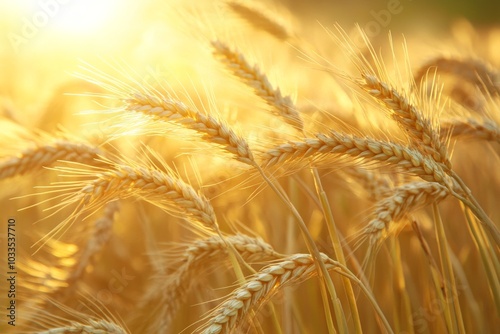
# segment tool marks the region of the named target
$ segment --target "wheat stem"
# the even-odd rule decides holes
[[[323,188],[319,174],[316,169],[311,169],[314,176],[316,189],[318,194],[323,212],[327,225],[331,241],[333,245],[336,258],[339,263],[346,266],[346,262],[340,239],[337,230],[337,226],[336,226],[326,193]],[[351,282],[347,277],[343,277],[343,284],[347,295],[356,334],[357,333],[362,333],[362,329],[354,291]]]
[[[449,302],[445,303],[445,307],[448,311],[451,317],[452,333],[466,333],[465,330],[462,316],[458,299],[458,294],[456,290],[456,282],[449,255],[449,246],[437,204],[433,203],[434,218],[436,230],[436,238],[438,245],[438,249],[443,275],[445,280],[444,291],[446,299],[451,301]],[[450,308],[450,303],[453,305]]]
[[[305,241],[309,252],[310,252],[316,261],[318,272],[319,272],[320,284],[326,284],[327,289],[334,304],[335,315],[337,319],[339,325],[345,322],[342,321],[343,315],[342,310],[337,308],[335,302],[337,298],[336,295],[336,291],[330,276],[326,268],[320,258],[320,253],[314,240],[308,230],[307,226],[291,201],[286,196],[283,190],[279,189],[273,180],[269,179],[262,169],[258,166],[256,166],[261,175],[269,186],[271,187],[285,205],[289,208],[296,219]],[[328,300],[323,300],[323,303],[328,303]]]

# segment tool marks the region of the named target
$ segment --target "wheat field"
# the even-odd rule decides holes
[[[315,4],[294,8],[278,2],[233,0],[197,3],[192,1],[88,2],[85,7],[66,1],[50,0],[31,5],[1,5],[3,39],[0,87],[0,220],[2,333],[422,333],[496,333],[500,327],[500,25],[479,26],[462,18],[422,29],[403,20],[411,5],[393,1],[365,10],[373,16],[360,22]]]

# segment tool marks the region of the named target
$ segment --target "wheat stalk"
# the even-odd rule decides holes
[[[260,271],[248,280],[246,284],[235,290],[232,295],[211,313],[210,319],[203,329],[203,334],[214,334],[231,333],[244,321],[246,316],[250,310],[255,309],[267,301],[283,287],[298,283],[310,277],[316,273],[316,266],[311,255],[307,254],[296,254],[274,265],[268,266]],[[322,254],[322,259],[327,269],[331,269],[335,267],[335,263],[330,259],[326,255]]]
[[[233,155],[237,160],[249,165],[254,165],[253,157],[247,142],[228,125],[224,121],[207,114],[202,113],[195,108],[191,107],[167,94],[149,86],[149,85],[136,82],[135,86],[124,83],[109,75],[89,66],[86,70],[92,73],[93,77],[83,74],[78,74],[81,78],[100,86],[106,90],[112,93],[112,95],[102,97],[120,100],[124,104],[117,111],[125,110],[135,112],[146,116],[152,121],[159,121],[176,124],[180,126],[194,131],[200,134],[205,141],[223,148],[227,152]]]
[[[166,173],[159,170],[153,170],[146,168],[126,166],[127,165],[116,165],[114,169],[105,172],[97,176],[97,178],[83,186],[75,199],[88,206],[95,203],[104,203],[117,198],[126,198],[130,196],[138,196],[150,202],[165,203],[168,211],[176,212],[178,211],[182,213],[184,218],[191,221],[200,223],[205,226],[212,228],[216,225],[216,220],[214,211],[208,200],[204,196],[197,192],[189,185],[173,175],[173,173]]]
[[[204,273],[215,267],[221,267],[222,255],[227,261],[227,244],[231,244],[245,262],[267,261],[282,257],[261,239],[239,234],[225,237],[223,241],[220,237],[211,237],[188,244],[186,249],[182,255],[175,255],[172,260],[169,256],[163,260],[175,270],[167,276],[159,272],[147,292],[141,306],[150,309],[152,305],[158,305],[160,310],[153,318],[149,328],[156,331],[169,327],[171,321],[188,292],[194,288]]]

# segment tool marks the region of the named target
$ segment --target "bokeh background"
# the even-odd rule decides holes
[[[97,88],[75,77],[85,63],[105,71],[111,70],[111,64],[124,63],[145,81],[159,77],[184,81],[184,86],[190,87],[195,82],[211,81],[216,79],[207,74],[206,63],[199,58],[212,58],[207,43],[210,33],[200,28],[205,22],[232,21],[235,28],[246,24],[224,6],[224,1],[164,0],[44,0],[28,1],[0,0],[0,115],[28,129],[40,129],[52,134],[61,123],[70,131],[85,135],[92,134],[93,123],[79,112],[100,107],[87,93],[100,93]],[[460,1],[401,0],[397,1],[338,1],[260,0],[264,6],[285,16],[297,32],[309,37],[311,44],[326,43],[330,41],[324,28],[332,27],[337,22],[349,32],[356,24],[365,29],[374,29],[370,35],[375,44],[378,40],[386,41],[389,30],[396,36],[405,35],[417,59],[433,57],[447,50],[459,55],[475,55],[492,63],[496,68],[500,68],[500,2],[492,0]],[[298,77],[300,70],[288,71],[285,63],[276,65],[276,72],[268,72],[272,80],[279,73],[287,73],[286,80],[277,81],[284,92],[296,94],[298,82],[309,79]],[[247,51],[255,38],[259,40],[255,47],[266,44],[264,34],[257,32],[254,39],[238,37],[238,29],[225,32],[241,42],[241,48]],[[260,48],[252,53],[260,55],[264,68],[274,59],[281,59],[276,48]],[[320,104],[320,95],[326,100],[331,97],[320,90],[326,87],[313,87],[303,100],[310,99]],[[120,229],[117,233],[131,238],[124,243],[132,250],[139,249],[141,240]],[[137,262],[129,261],[128,252],[123,264],[141,271],[145,261],[136,254]],[[8,188],[1,203],[14,203],[8,198],[21,195],[16,190]],[[200,47],[185,41],[198,39],[207,53],[200,57]],[[22,205],[16,202],[16,207],[8,207],[5,212],[15,211]],[[30,229],[29,219],[22,216],[25,224],[22,228]],[[484,180],[490,179],[489,169],[484,168]],[[484,194],[482,200],[496,201],[494,197]],[[276,232],[274,242],[278,243],[284,237]],[[428,52],[425,56],[417,55],[420,47]],[[129,305],[132,310],[136,296],[132,294]],[[26,237],[23,241],[28,249],[32,243]],[[221,90],[229,87],[226,81]],[[335,49],[330,45],[324,49]]]
[[[120,0],[91,0],[87,1],[65,0],[10,1],[2,0],[0,5],[0,110],[5,115],[13,115],[12,109],[18,110],[23,123],[30,126],[40,121],[38,109],[42,106],[55,107],[75,106],[75,111],[82,107],[73,98],[67,97],[56,106],[51,104],[55,97],[65,93],[77,93],[86,88],[76,85],[72,75],[83,61],[93,64],[100,59],[122,59],[144,75],[162,72],[160,68],[188,70],[194,66],[190,52],[182,42],[183,37],[196,22],[189,22],[193,18],[176,15],[180,7],[188,7],[191,11],[206,15],[203,5],[198,1]],[[262,3],[271,8],[287,8],[295,26],[305,30],[318,27],[320,23],[327,27],[337,21],[348,29],[357,23],[364,29],[379,29],[376,37],[387,36],[387,31],[408,36],[419,36],[420,40],[445,38],[452,33],[458,21],[466,25],[470,24],[480,30],[500,23],[500,2],[491,0],[465,1],[431,1],[421,0],[381,1],[329,1],[325,0],[305,1],[282,0]],[[223,9],[223,2],[213,2],[223,16],[235,16]],[[386,17],[388,6],[393,6],[399,12]],[[377,23],[376,16],[381,17],[382,23]]]

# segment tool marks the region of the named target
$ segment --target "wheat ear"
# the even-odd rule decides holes
[[[214,334],[231,333],[244,321],[246,316],[250,310],[255,309],[267,301],[283,287],[299,283],[317,273],[313,257],[309,254],[296,254],[274,265],[269,266],[263,269],[253,276],[242,286],[234,291],[231,296],[227,299],[211,313],[210,319],[204,328],[202,333],[207,334]],[[327,269],[335,268],[335,263],[325,255],[321,254],[321,259],[324,263]]]
[[[246,141],[240,136],[235,133],[226,123],[211,116],[203,114],[179,101],[164,97],[158,94],[154,94],[135,92],[123,100],[126,102],[125,109],[141,113],[151,117],[156,120],[176,123],[186,128],[191,129],[202,134],[202,138],[208,142],[222,146],[225,150],[234,155],[236,159],[249,165],[253,165],[253,156]]]
[[[451,163],[449,160],[447,150],[439,135],[439,128],[433,125],[429,120],[424,118],[422,112],[414,105],[410,103],[406,97],[374,75],[364,73],[361,85],[367,92],[393,111],[392,116],[395,121],[405,129],[415,147],[421,149],[423,153],[428,154],[438,163],[443,163],[447,168],[451,169]]]
[[[219,237],[211,237],[197,241],[189,245],[185,251],[180,257],[176,255],[175,259],[165,258],[169,263],[167,264],[176,270],[166,277],[163,273],[157,276],[147,292],[142,306],[151,310],[151,305],[158,304],[160,309],[159,313],[155,315],[150,326],[150,330],[156,330],[168,328],[172,319],[178,308],[185,298],[188,292],[196,286],[203,273],[221,265],[221,260],[227,260],[227,248],[226,244],[231,244],[245,262],[267,261],[276,259],[282,257],[268,244],[261,239],[251,237],[241,234],[236,235],[228,236],[223,240]],[[160,295],[157,291],[161,291]]]
[[[257,96],[264,100],[268,105],[272,107],[272,112],[283,119],[290,125],[302,133],[303,130],[303,122],[290,96],[283,96],[279,88],[274,88],[269,81],[266,75],[261,72],[257,65],[250,65],[246,60],[243,54],[232,50],[223,42],[218,40],[211,43],[214,49],[214,55],[221,60],[234,75],[241,80],[248,86],[252,88]]]
[[[136,85],[130,85],[117,79],[90,66],[84,70],[91,72],[92,76],[83,74],[78,74],[81,78],[100,86],[111,93],[111,96],[103,95],[104,98],[108,98],[117,99],[123,102],[122,107],[115,111],[119,111],[126,110],[145,115],[151,119],[176,124],[187,129],[191,129],[200,134],[205,141],[223,148],[227,152],[231,154],[238,160],[251,166],[255,165],[252,154],[247,142],[228,125],[223,121],[212,116],[202,113],[195,108],[189,106],[178,100],[173,98],[167,93],[162,92],[146,84],[142,84],[139,82],[132,82]]]
[[[17,175],[21,175],[38,170],[44,167],[49,166],[58,161],[63,160],[87,163],[92,163],[102,152],[97,148],[85,143],[80,143],[62,139],[57,139],[50,143],[36,143],[35,147],[26,149],[15,156],[6,159],[0,162],[0,179],[12,177]]]
[[[248,4],[242,1],[233,1],[228,2],[227,4],[231,10],[232,10],[255,28],[264,31],[281,40],[285,40],[289,39],[293,36],[289,31],[283,24],[278,22],[275,18],[272,18],[270,14],[265,13],[265,11],[258,8],[249,6]]]
[[[321,134],[317,134],[315,138],[308,138],[301,141],[291,141],[273,148],[263,153],[261,163],[263,167],[268,168],[286,163],[290,164],[295,163],[299,163],[310,157],[316,162],[335,162],[331,157],[344,158],[359,159],[369,164],[377,162],[390,166],[395,166],[408,173],[418,176],[427,181],[437,182],[450,187],[449,178],[443,170],[441,166],[432,159],[421,154],[418,150],[400,145],[395,143],[377,140],[366,137],[362,138],[333,131],[329,135]]]
[[[369,222],[363,231],[363,234],[373,236],[372,244],[378,242],[383,238],[385,239],[389,233],[394,230],[399,230],[403,227],[391,224],[400,221],[416,210],[434,203],[438,203],[450,194],[449,190],[445,187],[435,182],[412,182],[392,189],[389,196],[377,202],[374,212],[375,218]]]
[[[475,59],[456,59],[441,57],[437,57],[422,65],[415,75],[415,81],[418,83],[426,76],[430,69],[434,68],[440,73],[446,73],[454,75],[478,87],[482,91],[491,95],[500,95],[500,74],[492,69],[482,61]]]
[[[78,308],[88,309],[85,313],[67,305],[62,302],[47,296],[42,297],[43,306],[35,305],[28,305],[25,313],[23,313],[31,319],[24,327],[34,330],[25,332],[48,334],[83,333],[90,334],[94,333],[101,334],[129,334],[129,331],[125,323],[108,310],[97,298],[79,294],[82,298],[78,298],[79,303]]]
[[[64,327],[54,328],[43,331],[36,332],[39,334],[90,334],[128,334],[125,330],[119,326],[113,323],[109,322],[105,320],[97,320],[89,319],[88,324],[84,324],[75,322],[71,323],[71,325]]]
[[[59,232],[68,224],[84,213],[92,213],[111,201],[133,197],[145,200],[161,208],[170,214],[181,218],[191,223],[190,227],[208,229],[213,232],[218,230],[217,220],[213,209],[208,200],[191,186],[183,181],[170,169],[165,165],[163,171],[151,165],[140,165],[131,161],[124,161],[120,163],[114,163],[108,160],[103,160],[111,166],[104,169],[80,164],[76,167],[57,167],[53,169],[60,172],[63,176],[79,178],[75,181],[64,181],[55,187],[62,187],[60,196],[61,202],[55,207],[62,207],[77,204],[76,208],[70,216],[45,237],[47,238]]]
[[[93,203],[107,202],[112,199],[119,198],[124,198],[134,195],[154,203],[160,203],[160,207],[165,202],[167,208],[172,208],[173,212],[181,211],[184,217],[191,221],[200,223],[208,227],[213,228],[216,224],[215,214],[211,205],[205,197],[196,191],[190,186],[175,176],[171,173],[166,173],[159,170],[154,170],[146,168],[140,168],[123,165],[116,165],[114,170],[107,171],[101,174],[95,179],[83,187],[77,197],[80,197],[82,202],[86,205]]]
[[[377,201],[383,198],[384,194],[390,189],[391,181],[389,176],[375,171],[360,167],[354,166],[350,167],[344,168],[339,172],[346,175],[355,182],[361,185],[362,188],[367,192],[368,198],[372,201]]]
[[[500,143],[500,128],[494,121],[486,120],[479,122],[475,119],[471,118],[461,119],[446,120],[441,123],[442,131],[443,135],[451,135],[451,137],[478,140],[495,141]]]
[[[114,201],[109,203],[105,206],[103,215],[94,222],[94,227],[91,235],[78,259],[78,263],[74,271],[70,276],[70,280],[74,281],[80,277],[84,270],[88,265],[92,256],[96,254],[101,250],[111,237],[115,214],[119,211],[119,205],[117,201]]]

